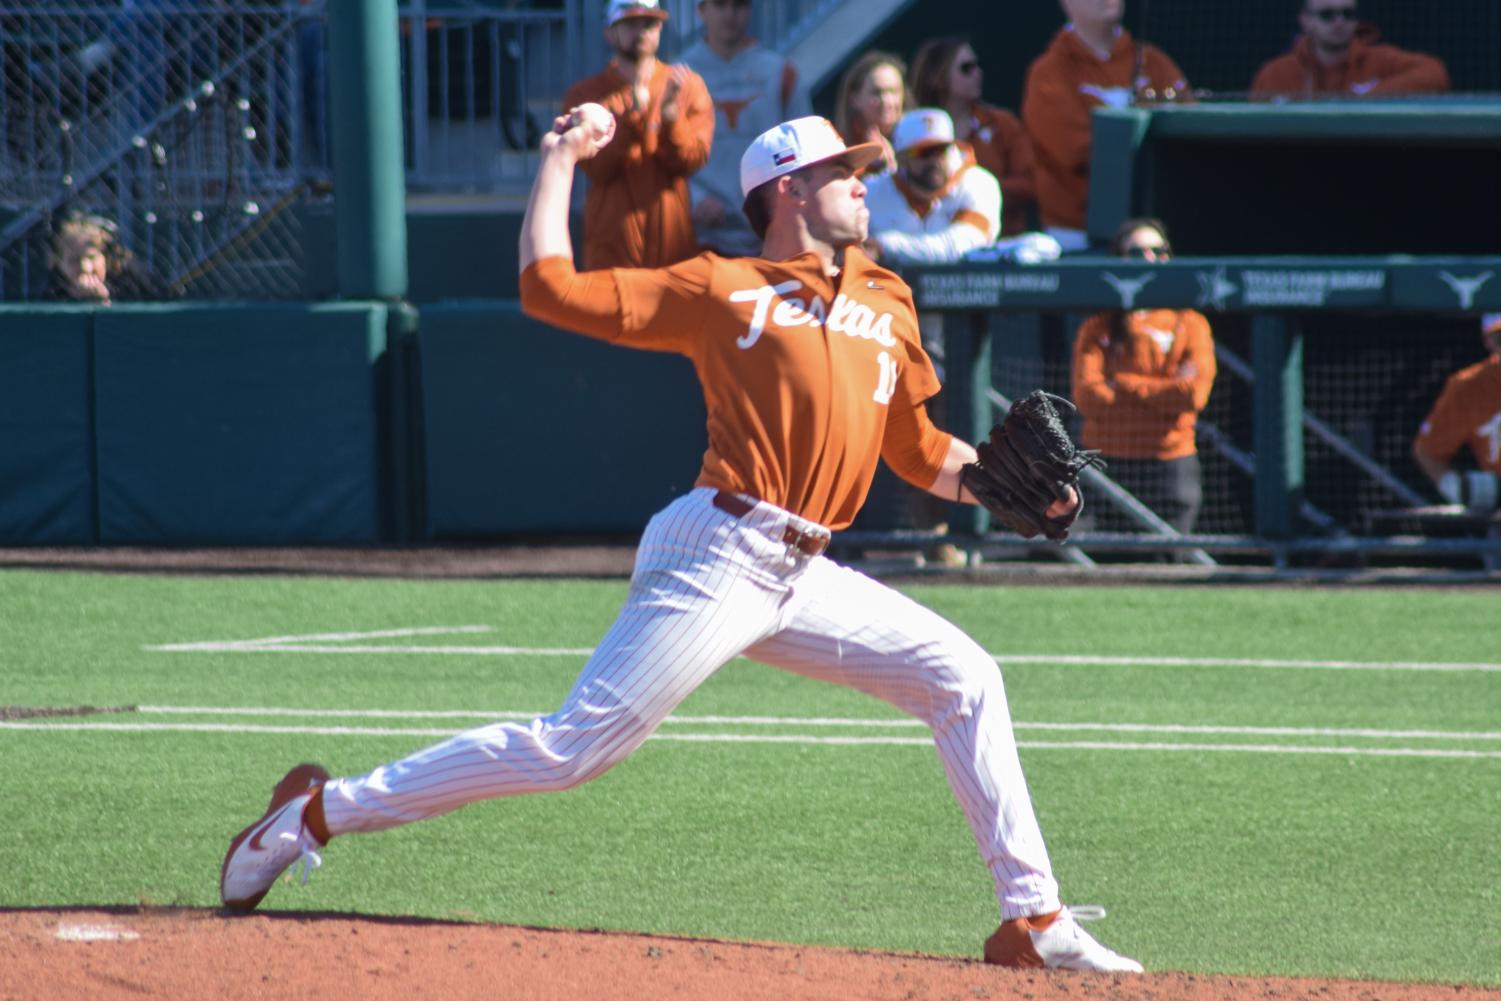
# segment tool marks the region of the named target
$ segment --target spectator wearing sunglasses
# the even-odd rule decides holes
[[[1251,88],[1253,98],[1281,100],[1342,96],[1375,96],[1446,92],[1451,84],[1444,64],[1434,57],[1378,43],[1379,33],[1375,26],[1358,20],[1357,6],[1350,0],[1305,0],[1298,18],[1302,32],[1290,51],[1264,64],[1254,77]]]
[[[1027,71],[1021,113],[1036,153],[1037,200],[1043,227],[1067,251],[1084,250],[1088,245],[1086,227],[1093,112],[1098,107],[1122,108],[1143,102],[1172,102],[1188,99],[1186,78],[1175,62],[1159,48],[1136,40],[1121,26],[1125,0],[1060,0],[1069,21]]]
[[[955,124],[942,108],[922,107],[903,114],[891,136],[897,162],[896,171],[869,180],[866,193],[871,249],[883,261],[894,263],[947,263],[957,261],[970,251],[996,241],[1003,195],[994,175],[977,164],[972,151],[957,144]]]
[[[975,161],[998,180],[1003,197],[1000,233],[1006,237],[1029,229],[1036,198],[1035,160],[1031,141],[1019,118],[1011,112],[982,102],[983,69],[971,44],[964,37],[948,36],[927,41],[917,52],[913,64],[913,94],[918,105],[946,110],[953,122],[956,142],[972,151]]]
[[[920,107],[902,115],[891,136],[896,158],[896,170],[869,180],[865,201],[870,214],[867,251],[885,264],[950,263],[962,260],[969,252],[995,243],[1000,224],[1002,201],[1001,187],[993,174],[978,164],[971,148],[958,144],[954,120],[940,107]],[[929,493],[900,485],[914,527],[941,536],[948,534],[947,505]],[[944,351],[943,314],[924,311],[918,315],[921,338],[941,377]],[[964,565],[966,557],[954,544],[941,541],[924,552],[923,561],[952,566]],[[926,402],[929,413],[942,420],[947,409],[942,392]]]
[[[1193,310],[1138,309],[1094,314],[1082,324],[1076,336],[1072,375],[1072,395],[1083,417],[1082,439],[1086,447],[1099,449],[1108,461],[1107,474],[1181,533],[1192,532],[1202,501],[1201,470],[1195,442],[1197,415],[1206,407],[1217,370],[1211,329],[1205,316]],[[1123,222],[1111,243],[1114,255],[1154,264],[1171,260],[1172,251],[1163,222],[1140,217]]]

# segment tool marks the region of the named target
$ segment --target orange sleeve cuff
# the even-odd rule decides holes
[[[954,213],[952,221],[956,223],[963,223],[971,226],[988,236],[992,230],[992,226],[990,222],[982,213],[968,209],[961,209]]]

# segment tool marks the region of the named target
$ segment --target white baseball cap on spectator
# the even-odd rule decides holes
[[[741,159],[740,176],[743,197],[748,197],[753,190],[768,182],[815,164],[833,161],[843,162],[858,172],[880,156],[883,150],[877,143],[865,143],[847,147],[830,120],[818,116],[810,116],[785,122],[766,131],[751,142]]]
[[[926,107],[914,109],[905,113],[894,128],[891,138],[893,150],[898,153],[915,152],[938,146],[948,146],[955,142],[954,126],[950,116],[944,109]]]
[[[660,6],[660,0],[608,0],[606,7],[606,27],[610,27],[622,20],[633,18],[651,18],[663,21],[668,20],[668,13]]]

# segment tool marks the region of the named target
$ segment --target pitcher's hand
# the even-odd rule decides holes
[[[577,161],[590,159],[611,141],[615,133],[615,118],[608,110],[597,104],[590,103],[575,107],[566,114],[555,119],[552,130],[541,139],[541,148],[544,153],[548,153],[561,146]]]

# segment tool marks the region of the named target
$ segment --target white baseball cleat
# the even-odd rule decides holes
[[[1058,969],[1078,971],[1142,973],[1144,968],[1135,960],[1119,955],[1098,942],[1079,925],[1066,907],[1051,914],[1012,919],[1004,922],[984,945],[984,962],[1008,967]]]
[[[239,912],[248,912],[256,907],[280,875],[296,863],[302,862],[303,883],[322,862],[317,850],[324,846],[308,829],[303,818],[308,805],[329,778],[329,772],[316,764],[302,764],[291,769],[276,786],[268,808],[261,818],[233,838],[221,868],[220,895],[225,908]]]

